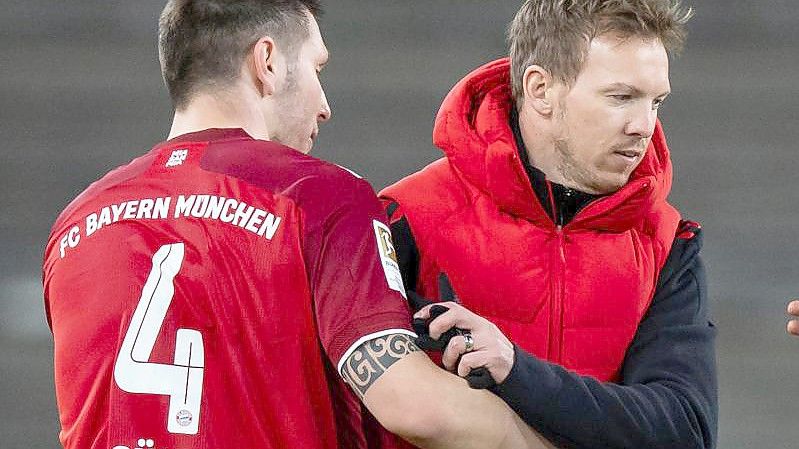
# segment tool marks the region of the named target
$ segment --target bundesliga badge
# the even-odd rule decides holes
[[[407,299],[398,263],[396,251],[394,247],[390,230],[386,225],[377,220],[373,220],[374,229],[382,265],[387,282],[390,288],[399,292]]]

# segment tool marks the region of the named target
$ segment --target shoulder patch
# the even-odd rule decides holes
[[[401,274],[398,263],[397,253],[394,247],[390,229],[384,224],[377,220],[373,220],[374,231],[377,242],[381,262],[388,285],[391,289],[399,292],[403,297],[407,298]]]

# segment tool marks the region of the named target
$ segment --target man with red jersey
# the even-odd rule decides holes
[[[319,126],[332,115],[318,77],[328,58],[316,21],[319,3],[311,0],[171,0],[161,15],[158,46],[163,74],[176,110],[169,139],[93,184],[68,206],[53,226],[44,260],[44,295],[55,344],[55,382],[62,429],[60,440],[66,448],[126,449],[135,448],[365,448],[360,400],[386,428],[424,447],[541,447],[542,442],[502,401],[487,392],[471,390],[462,379],[436,367],[414,344],[403,286],[385,216],[369,184],[343,169],[308,156]]]
[[[436,339],[454,326],[465,331],[451,338],[441,358],[445,367],[467,377],[476,369],[487,370],[495,384],[491,388],[540,433],[563,448],[712,448],[716,439],[717,404],[713,325],[709,324],[704,272],[699,256],[702,235],[698,225],[682,220],[678,211],[666,201],[673,177],[668,149],[657,111],[670,91],[667,52],[680,46],[690,13],[675,0],[527,0],[509,28],[510,57],[480,67],[456,85],[444,101],[435,123],[434,142],[447,156],[383,191],[406,285],[425,297],[446,300],[456,294],[462,304],[446,303],[449,310],[429,324],[429,338]],[[416,317],[427,319],[431,311],[428,305]]]

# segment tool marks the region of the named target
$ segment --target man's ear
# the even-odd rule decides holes
[[[255,43],[251,52],[252,64],[254,71],[253,75],[259,82],[262,96],[271,96],[276,90],[278,79],[278,71],[276,67],[278,57],[274,40],[270,37],[263,37]]]
[[[523,75],[523,82],[524,104],[528,105],[542,115],[551,115],[553,109],[554,99],[554,88],[555,81],[550,72],[537,65],[530,65],[525,71]]]

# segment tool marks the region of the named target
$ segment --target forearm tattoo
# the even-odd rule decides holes
[[[344,379],[362,399],[373,383],[386,372],[391,365],[409,354],[419,350],[411,336],[403,334],[392,334],[386,336],[373,339],[362,344],[348,357],[341,369],[341,374]]]

